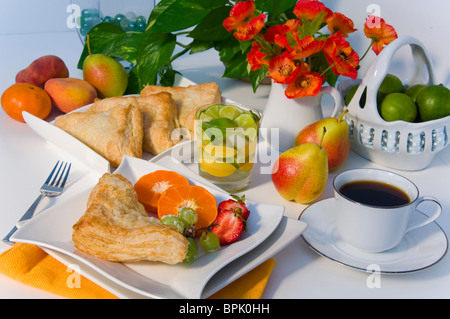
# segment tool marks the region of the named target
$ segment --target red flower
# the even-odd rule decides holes
[[[263,64],[264,65],[269,65],[268,61],[264,59],[267,55],[267,54],[261,52],[259,46],[256,41],[253,41],[251,51],[247,54],[247,59],[251,67],[251,70],[254,71],[261,68]]]
[[[275,82],[280,83],[291,83],[297,76],[299,69],[292,59],[287,51],[282,54],[273,58],[269,63],[269,75]]]
[[[229,31],[236,30],[234,35],[238,40],[245,41],[252,39],[264,26],[265,16],[264,14],[255,15],[256,8],[253,0],[244,1],[238,2],[233,6],[230,12],[230,16],[224,20],[223,24],[225,28]]]
[[[398,37],[394,27],[385,23],[384,19],[374,16],[370,15],[366,20],[364,27],[364,32],[366,36],[372,40],[372,48],[374,52],[378,55],[384,48],[384,46],[388,44],[394,40]]]
[[[309,73],[309,66],[304,62],[299,69],[298,75],[294,81],[288,85],[285,91],[286,98],[297,98],[309,96],[315,96],[319,93],[323,83],[323,80],[320,74],[314,73]]]
[[[301,59],[306,58],[312,55],[321,51],[324,45],[324,41],[322,40],[317,40],[313,37],[312,36],[308,36],[303,39],[304,40],[299,40],[297,46],[292,49],[291,53],[291,57],[294,59]]]
[[[277,25],[269,27],[265,35],[265,40],[269,42],[274,42],[277,35],[286,35],[289,30],[290,30],[288,25],[283,24],[281,25]]]
[[[336,12],[334,13],[333,13],[332,17],[327,20],[328,27],[331,32],[335,33],[340,31],[344,37],[347,37],[349,33],[351,33],[358,30],[354,28],[354,24],[353,21],[342,14],[337,12]]]
[[[325,16],[323,22],[327,22],[325,21],[332,16],[332,11],[325,6],[324,4],[318,1],[314,0],[301,0],[296,3],[293,13],[300,19],[302,19],[305,15],[307,19],[312,20],[322,11],[325,11]]]
[[[329,37],[325,42],[324,48],[323,50],[325,54],[326,58],[328,62],[332,67],[333,72],[337,75],[342,75],[347,76],[355,80],[357,76],[357,67],[359,64],[359,58],[358,54],[354,51],[350,45],[345,39],[339,31]]]

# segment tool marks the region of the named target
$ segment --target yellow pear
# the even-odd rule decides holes
[[[291,148],[280,155],[274,165],[272,173],[272,181],[278,193],[285,199],[294,201],[301,204],[307,204],[317,199],[324,192],[328,179],[328,162],[327,153],[325,149],[322,145],[323,138],[327,129],[324,126],[322,138],[318,144],[313,142],[307,143]]]

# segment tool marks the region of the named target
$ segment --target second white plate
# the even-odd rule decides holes
[[[85,191],[72,197],[66,201],[52,207],[25,223],[12,237],[13,241],[34,244],[63,253],[89,266],[108,279],[136,293],[153,298],[200,298],[204,296],[203,291],[209,280],[222,268],[251,251],[266,240],[278,227],[283,217],[284,207],[251,202],[247,203],[251,213],[248,223],[248,232],[244,234],[238,242],[222,248],[218,252],[207,254],[200,254],[192,264],[167,265],[162,263],[143,262],[131,263],[116,263],[104,261],[79,252],[74,246],[71,238],[73,225],[85,211],[87,199],[94,185]],[[143,175],[159,169],[168,169],[159,165],[146,161],[129,157],[125,157],[121,165],[115,172],[121,174],[133,184]],[[205,186],[216,197],[217,203],[230,197],[227,193]],[[192,184],[201,184],[192,178],[186,176]]]

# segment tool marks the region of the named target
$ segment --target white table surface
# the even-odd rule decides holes
[[[402,275],[381,275],[380,288],[369,288],[366,283],[369,274],[344,267],[316,254],[300,238],[275,256],[277,262],[264,293],[263,298],[450,298],[450,263],[448,254],[441,262],[426,270]],[[0,201],[2,205],[0,212],[0,238],[5,236],[38,195],[38,189],[56,161],[61,158],[61,153],[36,134],[25,124],[14,121],[0,110]],[[55,32],[44,30],[40,32],[0,33],[0,61],[1,66],[0,93],[11,85],[17,72],[39,56],[53,54],[62,58],[68,66],[71,77],[83,77],[76,66],[82,48],[76,32],[62,29]],[[224,68],[214,51],[179,58],[173,67],[195,82],[217,81],[225,97],[254,106],[262,111],[269,92],[269,86],[263,86],[254,94],[249,85],[240,81],[221,78]],[[397,171],[415,182],[423,195],[434,195],[443,205],[443,212],[437,223],[450,235],[450,199],[448,193],[450,183],[450,152],[448,148],[437,156],[429,167],[422,171],[412,172]],[[442,39],[448,38],[448,30],[443,30],[430,22],[430,27],[419,30],[412,26],[413,17],[405,18],[394,14],[385,3],[382,14],[390,16],[391,21],[396,17],[404,23],[411,23],[411,30],[403,24],[399,28],[405,34],[416,36],[426,44],[432,53],[438,79],[448,87],[450,79],[450,62],[445,57],[450,53],[448,40],[443,43]],[[0,274],[0,298],[60,298],[52,294],[24,285]],[[306,206],[285,202],[274,190],[270,198],[264,198],[264,202],[286,205],[286,216],[295,219]],[[357,167],[382,167],[351,153],[347,161],[339,171]],[[258,198],[259,185],[254,185],[246,192],[251,199]],[[413,1],[417,4],[416,9],[407,8],[420,20],[424,11],[419,10],[420,1]],[[45,199],[39,207],[40,212],[60,199]],[[331,181],[333,173],[322,198],[332,197]],[[342,12],[347,12],[346,6],[337,1],[331,3]],[[450,8],[446,1],[433,0],[443,8]],[[428,21],[436,21],[443,10],[437,11],[435,20],[428,17]],[[9,248],[2,242],[0,252]],[[81,174],[86,168],[81,168],[74,174]],[[397,1],[405,5],[407,1]],[[362,15],[366,15],[365,6]],[[2,10],[0,17],[6,13]],[[401,67],[399,62],[395,67]]]

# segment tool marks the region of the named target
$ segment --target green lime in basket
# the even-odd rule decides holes
[[[432,85],[425,88],[421,91],[417,97],[416,101],[422,121],[428,121],[445,117],[450,115],[450,90],[442,85]]]
[[[406,90],[405,89],[401,80],[396,76],[392,74],[387,74],[381,84],[378,91],[382,96],[383,98],[392,93],[402,93]]]
[[[411,97],[414,102],[416,102],[417,97],[423,89],[427,87],[426,85],[421,84],[417,84],[408,88],[404,93]]]
[[[391,121],[402,120],[408,122],[414,122],[417,116],[417,107],[413,100],[407,95],[403,93],[391,93],[384,98],[381,104],[381,115],[384,120],[389,122]]]

